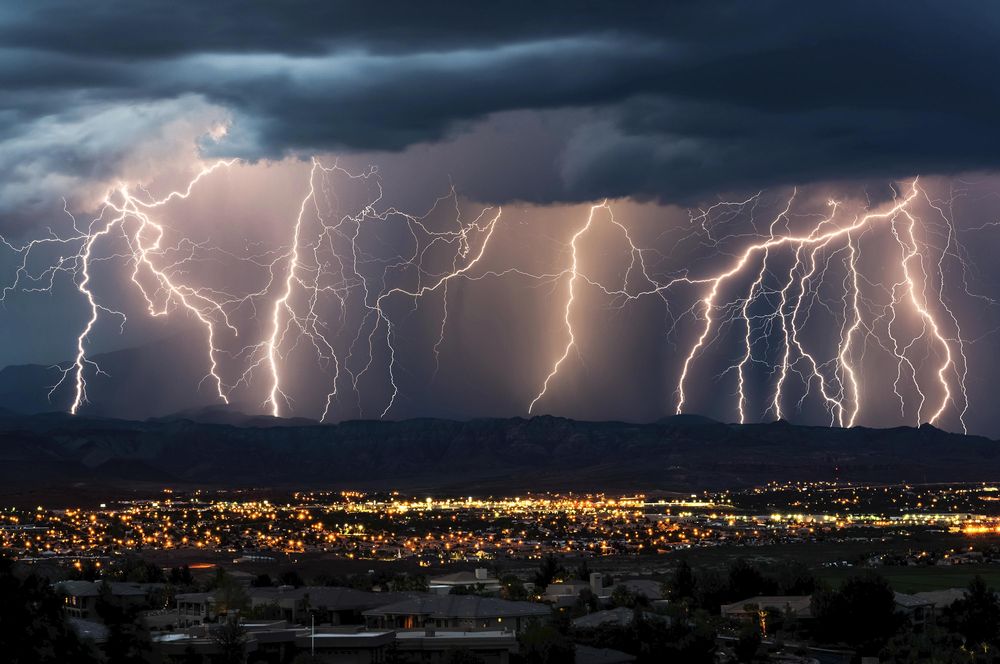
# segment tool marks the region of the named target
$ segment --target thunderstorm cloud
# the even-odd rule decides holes
[[[617,196],[688,202],[723,191],[808,182],[992,170],[1000,159],[999,94],[990,74],[1000,55],[1000,10],[990,3],[673,3],[209,2],[48,2],[6,3],[0,16],[0,209],[11,215],[67,190],[178,152],[259,160],[326,152],[391,153],[426,144],[457,143],[442,168],[467,173],[461,185],[483,200],[576,201]],[[535,140],[538,122],[557,128],[547,140]],[[465,164],[486,159],[496,164],[469,174]],[[229,128],[225,136],[207,136],[220,122]],[[129,150],[144,141],[145,155]]]

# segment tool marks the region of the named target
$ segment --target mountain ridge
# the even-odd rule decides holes
[[[305,423],[250,416],[233,418],[245,424],[194,421],[197,412],[142,421],[46,414],[27,416],[0,414],[0,496],[46,487],[103,489],[169,487],[306,489],[310,488],[502,493],[536,490],[618,491],[695,490],[757,485],[772,481],[825,480],[868,482],[946,482],[990,481],[1000,477],[1000,441],[945,432],[930,426],[883,429],[843,429],[776,423],[744,425],[726,424],[701,417],[675,416],[644,424],[621,422],[588,422],[550,416],[526,418],[484,418],[461,421],[426,418],[396,421],[357,420],[331,424]]]

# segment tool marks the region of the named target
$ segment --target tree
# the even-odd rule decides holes
[[[880,660],[897,664],[997,664],[1000,660],[1000,653],[995,647],[987,645],[971,649],[966,648],[961,635],[949,632],[933,626],[929,627],[919,633],[909,630],[902,631],[890,640],[879,654]]]
[[[784,567],[780,572],[778,579],[778,590],[781,595],[811,595],[816,591],[817,587],[816,580],[812,573],[806,566],[799,563],[794,563]]]
[[[727,595],[732,601],[737,601],[760,595],[773,594],[776,590],[776,585],[772,580],[767,578],[747,561],[741,558],[734,562],[729,569]]]
[[[650,604],[649,600],[644,594],[634,591],[627,586],[620,584],[615,586],[610,598],[611,604],[615,607],[621,607],[632,608],[646,606]]]
[[[500,579],[501,587],[500,593],[502,598],[510,600],[524,600],[528,599],[528,593],[521,579],[513,575],[506,575]]]
[[[401,573],[394,576],[388,582],[389,589],[395,592],[408,592],[412,591],[421,592],[426,592],[429,587],[429,581],[426,575]]]
[[[944,611],[943,622],[951,631],[961,634],[969,646],[978,646],[985,644],[996,644],[1000,638],[1000,601],[994,592],[978,574],[969,584],[964,597],[956,601]]]
[[[821,590],[813,595],[811,605],[815,629],[815,636],[820,640],[827,643],[843,642],[857,649],[861,655],[876,655],[902,624],[902,618],[896,613],[894,593],[886,580],[878,575],[869,574],[852,577],[845,581],[839,590]]]
[[[101,570],[96,561],[90,560],[81,561],[79,567],[72,568],[69,574],[69,578],[73,580],[80,580],[95,581],[99,579],[101,575]]]
[[[217,582],[215,593],[216,611],[219,613],[238,612],[248,610],[250,606],[250,599],[248,594],[241,584],[228,575],[223,574],[217,577]]]
[[[728,589],[726,583],[717,572],[710,570],[700,571],[697,577],[695,599],[695,605],[717,615],[723,602],[728,598]]]
[[[291,586],[297,588],[304,586],[305,582],[297,572],[293,570],[288,570],[279,575],[279,585]]]
[[[550,625],[544,625],[537,623],[533,623],[518,636],[521,656],[525,664],[573,664],[575,660],[575,647],[570,639]]]
[[[283,612],[276,600],[265,604],[259,604],[253,607],[247,614],[256,619],[267,620],[277,620],[283,617]]]
[[[678,564],[673,573],[669,582],[666,595],[671,601],[678,602],[694,599],[696,590],[696,581],[693,570],[689,563],[685,560],[681,560]]]
[[[149,633],[139,619],[136,611],[123,605],[112,596],[110,587],[105,581],[100,588],[100,594],[94,609],[108,629],[108,636],[104,648],[109,661],[118,664],[144,664],[153,661],[152,644]]]
[[[745,625],[741,629],[734,647],[734,654],[739,662],[752,662],[756,655],[762,641],[762,637],[760,631],[756,625],[752,622]]]
[[[548,554],[542,561],[535,575],[534,581],[536,589],[542,591],[556,579],[564,571],[562,566],[554,555]]]
[[[62,599],[52,589],[47,580],[33,573],[21,578],[15,575],[13,562],[0,557],[0,650],[4,662],[11,664],[62,664],[69,661],[75,664],[96,664],[99,660],[93,647],[80,639],[70,626],[62,610]]]
[[[274,582],[268,573],[261,573],[256,576],[251,582],[251,586],[256,587],[270,587],[274,586]]]
[[[213,627],[211,631],[211,637],[220,650],[220,663],[225,664],[243,664],[246,658],[246,646],[248,638],[245,630],[239,622],[238,616],[232,615]]]
[[[487,589],[483,583],[477,583],[473,585],[461,585],[455,586],[450,589],[449,594],[454,595],[465,595],[486,596],[490,596],[494,593]]]
[[[194,585],[194,580],[189,567],[187,564],[180,567],[175,567],[171,569],[169,577],[169,582],[176,586],[188,587]]]
[[[638,649],[635,653],[639,664],[659,664],[663,662],[683,662],[687,664],[713,664],[716,659],[716,633],[704,612],[698,612],[688,620],[678,620],[668,621],[658,617],[648,618],[638,610],[633,621],[634,642],[638,644]]]
[[[634,656],[639,664],[661,664],[665,662],[682,662],[686,664],[715,664],[716,634],[704,612],[695,612],[692,616],[670,618],[663,616],[646,614],[636,608],[631,625],[617,624],[582,630],[573,630],[574,640],[592,647],[619,650]]]
[[[590,588],[583,588],[579,594],[574,606],[574,613],[577,615],[583,615],[597,611],[600,607],[599,599]]]
[[[148,583],[165,582],[167,579],[160,566],[135,556],[127,556],[111,567],[107,576],[114,578],[136,583]]]

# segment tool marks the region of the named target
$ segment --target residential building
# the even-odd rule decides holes
[[[532,621],[547,620],[552,610],[547,606],[536,603],[504,600],[495,598],[472,595],[448,595],[442,596],[424,595],[362,612],[369,629],[414,629],[427,627],[467,631],[488,630],[502,630],[520,632]]]
[[[99,619],[96,610],[97,602],[105,586],[110,600],[122,606],[138,608],[145,604],[150,593],[158,588],[162,588],[162,584],[145,584],[117,582],[72,580],[55,583],[55,591],[64,597],[63,611],[70,617],[91,620]]]
[[[812,618],[810,595],[802,596],[758,596],[723,605],[720,610],[722,616],[735,619],[746,620],[758,620],[759,612],[768,609],[776,609],[782,612],[787,613],[799,618]]]
[[[440,594],[448,594],[456,588],[467,589],[479,589],[491,593],[499,592],[501,586],[499,579],[491,576],[486,568],[477,568],[473,572],[463,571],[431,578],[429,582],[430,591]]]

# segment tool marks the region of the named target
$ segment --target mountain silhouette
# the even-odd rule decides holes
[[[806,427],[784,423],[732,425],[694,416],[668,417],[653,423],[589,422],[546,416],[523,419],[349,421],[331,426],[240,415],[227,423],[196,421],[188,413],[144,422],[57,414],[25,415],[0,414],[0,492],[38,494],[43,488],[108,492],[139,487],[397,489],[416,492],[505,493],[532,490],[643,492],[750,486],[773,481],[935,482],[994,481],[1000,474],[1000,443],[981,437],[949,433],[930,426],[883,429]]]

